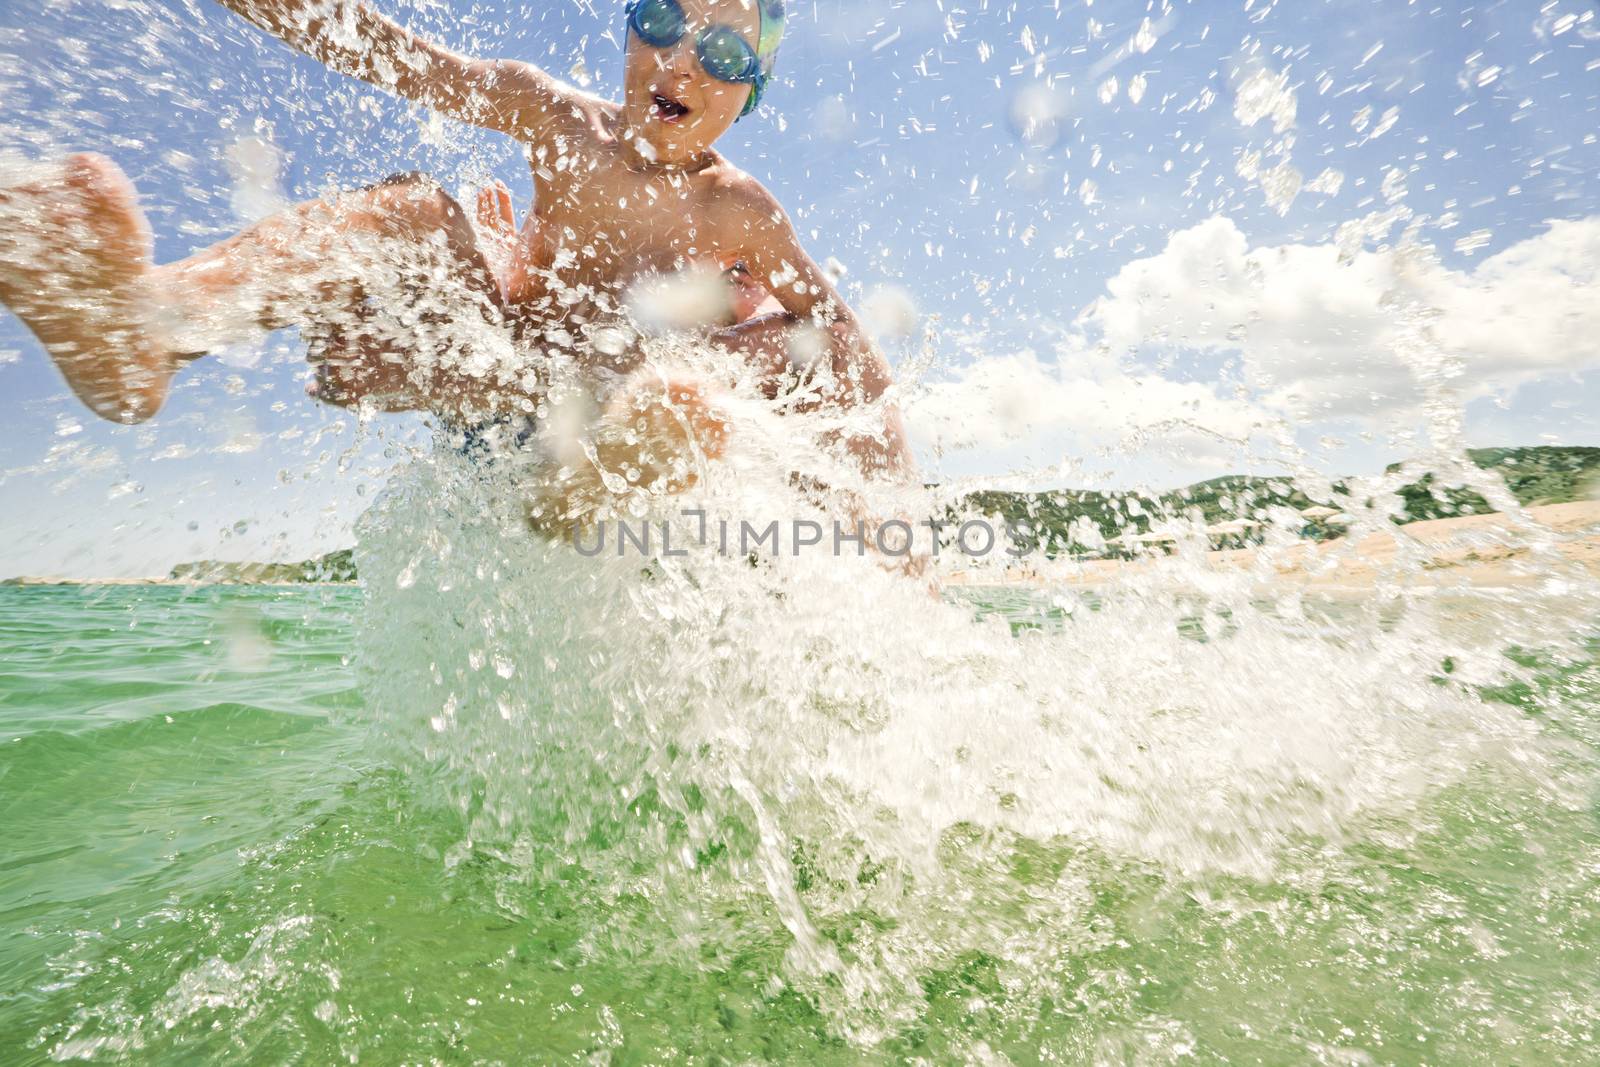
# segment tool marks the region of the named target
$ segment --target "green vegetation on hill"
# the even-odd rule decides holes
[[[1500,474],[1507,488],[1523,506],[1565,503],[1587,498],[1600,488],[1600,448],[1579,447],[1469,449],[1468,456],[1479,467]],[[1494,510],[1480,494],[1472,490],[1440,487],[1431,473],[1399,490],[1399,494],[1406,503],[1406,521],[1441,518]],[[1391,465],[1390,472],[1398,470],[1399,465]]]
[[[324,555],[314,560],[284,563],[246,563],[208,560],[178,564],[169,574],[170,580],[212,584],[287,584],[321,582],[350,582],[356,580],[357,574],[352,549],[342,549]]]
[[[1338,508],[1355,506],[1348,482],[1334,482],[1329,500],[1313,500],[1287,479],[1229,475],[1158,494],[1061,490],[1033,493],[980,490],[963,498],[964,509],[994,516],[1024,532],[1020,545],[1031,551],[1042,548],[1050,555],[1079,553],[1100,547],[1096,543],[1128,532],[1143,533],[1159,520],[1187,516],[1211,525],[1238,520],[1265,520],[1274,507],[1299,511],[1320,503]],[[1527,506],[1560,503],[1586,498],[1600,488],[1600,448],[1544,446],[1469,450],[1468,456],[1477,467],[1498,473],[1519,503]],[[1395,520],[1401,523],[1493,511],[1481,494],[1464,488],[1440,486],[1431,473],[1397,490],[1406,510]]]

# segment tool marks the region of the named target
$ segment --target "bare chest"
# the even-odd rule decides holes
[[[596,153],[587,158],[565,157],[552,162],[534,161],[536,202],[521,235],[510,295],[514,304],[551,303],[549,298],[577,293],[587,305],[619,298],[642,277],[681,270],[691,265],[717,265],[738,255],[717,227],[717,202],[710,177],[696,174],[644,173],[629,169],[611,154]]]

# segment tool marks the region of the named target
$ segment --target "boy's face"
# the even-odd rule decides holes
[[[702,154],[739,116],[751,91],[750,85],[725,82],[709,76],[702,67],[695,51],[699,33],[709,25],[725,26],[739,34],[754,51],[759,39],[760,19],[754,0],[679,0],[687,30],[674,45],[655,49],[630,31],[627,43],[623,109],[624,125],[648,143],[658,162],[684,163]]]

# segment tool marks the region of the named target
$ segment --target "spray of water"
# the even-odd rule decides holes
[[[617,513],[675,522],[674,556],[607,539],[598,558],[529,534],[521,507],[537,468],[477,465],[448,452],[411,468],[364,520],[361,556],[370,609],[364,660],[380,731],[463,817],[457,862],[480,850],[513,857],[528,879],[579,870],[597,896],[594,937],[671,953],[712,953],[768,922],[788,947],[773,978],[824,1004],[840,1033],[869,1045],[915,1017],[923,980],[975,952],[1006,960],[1006,988],[1044,995],[1061,952],[1088,935],[1077,927],[1091,870],[1146,867],[1183,884],[1223,874],[1266,881],[1290,878],[1320,851],[1415,839],[1429,798],[1473,776],[1549,788],[1560,803],[1582,806],[1583,787],[1563,777],[1561,748],[1516,710],[1478,695],[1516,671],[1503,650],[1580,633],[1600,591],[1579,569],[1550,564],[1570,582],[1557,594],[1518,590],[1453,597],[1407,587],[1421,563],[1402,554],[1369,595],[1331,602],[1278,575],[1273,559],[1296,550],[1297,536],[1268,536],[1255,569],[1218,572],[1200,548],[1095,589],[1036,594],[1024,609],[1042,622],[1015,633],[1002,614],[977,620],[968,596],[936,597],[880,559],[851,552],[726,554],[695,541],[696,515],[828,519],[784,472],[810,473],[805,425],[745,412],[744,439],[687,494],[618,504]],[[1406,356],[1426,379],[1447,359],[1426,343],[1426,314],[1413,309]],[[1553,536],[1522,518],[1509,539],[1548,547]],[[912,514],[934,514],[937,499],[919,494],[894,503]],[[1360,531],[1388,524],[1380,504],[1353,520]],[[1048,877],[1020,862],[1034,850],[1053,857]],[[1454,411],[1441,382],[1428,383],[1441,412]],[[1505,489],[1464,472],[1484,493]]]

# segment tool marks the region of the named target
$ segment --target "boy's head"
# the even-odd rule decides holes
[[[625,127],[648,144],[657,161],[684,162],[701,154],[738,118],[754,108],[772,71],[784,23],[783,0],[630,0],[626,7],[627,42],[623,113]]]

